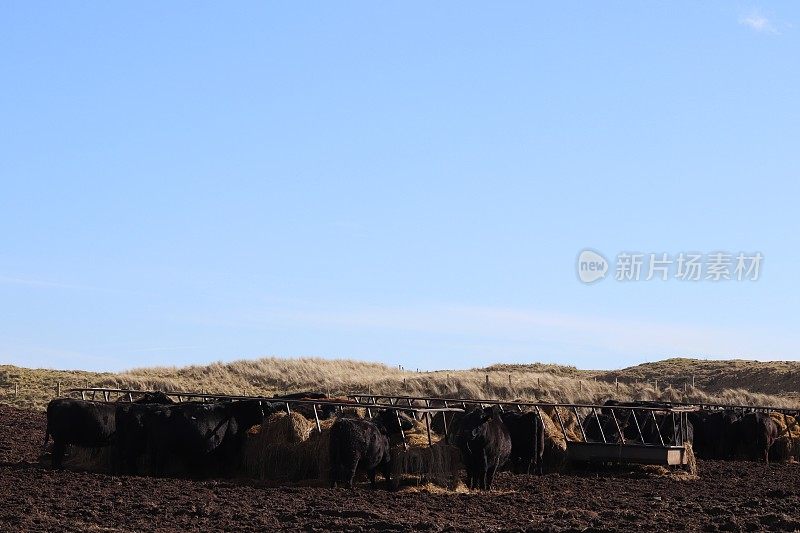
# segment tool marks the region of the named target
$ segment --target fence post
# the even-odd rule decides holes
[[[489,381],[489,376],[490,375],[486,374],[485,379],[485,388],[487,393],[489,393],[490,384]]]
[[[691,385],[693,389],[695,386],[695,377],[693,374],[691,377]]]
[[[654,381],[654,388],[656,393],[658,393],[658,381],[656,378]]]
[[[619,393],[619,382],[617,377],[615,377],[615,384],[616,392]]]
[[[579,391],[582,391],[582,380],[579,380]]]
[[[511,374],[508,374],[508,384],[510,390],[512,386],[512,378]]]
[[[16,399],[18,396],[18,383],[15,383],[14,386],[14,393]]]
[[[537,377],[537,387],[540,387],[541,383],[540,385],[540,377]]]
[[[56,396],[59,397],[61,396],[61,385],[60,381],[57,382],[56,393],[57,393]]]

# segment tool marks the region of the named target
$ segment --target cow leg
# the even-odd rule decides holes
[[[487,473],[486,490],[490,490],[494,477],[496,471],[498,467],[498,465],[497,464],[493,464],[487,468]]]
[[[339,478],[339,470],[336,464],[332,462],[330,469],[330,476],[331,488],[336,488],[337,486],[337,482]]]
[[[348,488],[352,489],[357,470],[358,463],[360,459],[360,455],[354,455],[351,459],[351,463],[345,471],[347,475],[346,481]]]
[[[467,486],[469,490],[472,490],[474,486],[475,476],[474,471],[474,467],[470,462],[466,462],[465,467],[467,474]]]
[[[478,482],[479,484],[479,488],[483,490],[487,490],[487,476],[489,468],[486,457],[485,452],[480,455],[479,459],[478,470],[479,478]]]
[[[391,463],[388,460],[380,465],[381,472],[387,483],[387,487],[391,487],[391,467],[390,469]]]
[[[66,443],[63,441],[54,439],[54,442],[52,450],[52,467],[56,469],[63,469],[63,459],[65,454],[66,448]]]
[[[368,476],[370,481],[371,489],[376,489],[376,476],[377,468],[372,468],[368,470]]]

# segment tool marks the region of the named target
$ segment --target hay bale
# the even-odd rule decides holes
[[[315,424],[307,419],[301,414],[294,412],[290,414],[283,412],[278,412],[271,415],[264,421],[260,434],[264,444],[282,443],[285,444],[296,444],[302,442],[308,438]]]
[[[280,482],[295,482],[309,480],[326,480],[329,476],[329,450],[330,428],[335,420],[324,420],[320,422],[322,432],[317,431],[315,423],[307,421],[303,423],[299,419],[306,420],[300,415],[293,421],[284,412],[282,417],[271,417],[259,433],[249,435],[243,449],[242,471],[245,476],[265,480]]]
[[[780,413],[770,412],[769,415],[771,419],[775,422],[779,430],[778,437],[786,437],[794,439],[800,439],[800,423],[793,415],[784,415]]]
[[[542,419],[545,437],[545,448],[543,454],[543,459],[545,470],[549,472],[556,471],[560,471],[566,468],[568,461],[566,440],[559,424],[553,420],[554,414],[549,413],[542,409]]]
[[[404,431],[404,436],[409,447],[420,447],[429,445],[427,428],[424,422],[414,420],[412,429]],[[443,437],[431,429],[431,440],[430,444],[438,444],[443,438]],[[401,444],[401,437],[398,435],[392,439],[392,444]]]
[[[769,416],[775,422],[778,427],[778,437],[769,450],[771,460],[786,461],[793,461],[800,460],[800,424],[795,417],[774,412],[770,412]]]
[[[413,475],[417,485],[431,483],[449,489],[455,489],[459,482],[459,471],[461,467],[460,453],[457,447],[442,443],[438,443],[432,446],[428,446],[426,437],[424,445],[410,446],[406,449],[403,445],[396,445],[391,447],[391,473],[394,485],[398,485],[405,476]]]
[[[565,430],[570,441],[581,442],[584,440],[580,425],[574,413],[570,410],[561,407],[558,411]],[[556,407],[543,407],[539,409],[542,415],[547,415],[560,435],[563,441],[563,433],[555,411]]]
[[[247,476],[260,479],[289,480],[296,476],[296,462],[294,456],[294,447],[308,439],[314,424],[298,413],[292,413],[278,412],[271,415],[265,420],[258,430],[251,428],[247,435],[247,439],[244,444],[241,463],[241,470]]]
[[[328,480],[330,476],[330,428],[336,420],[320,420],[321,432],[314,429],[309,438],[297,446],[296,461],[297,469],[296,480]]]

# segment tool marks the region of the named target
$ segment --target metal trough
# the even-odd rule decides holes
[[[688,464],[688,451],[682,446],[656,446],[627,443],[623,445],[621,444],[590,442],[579,442],[567,441],[567,452],[569,460],[573,462],[584,462],[603,463],[610,462],[644,464],[667,466],[682,466]]]

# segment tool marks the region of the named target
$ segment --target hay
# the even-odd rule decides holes
[[[458,480],[454,487],[448,489],[432,483],[426,483],[410,485],[405,485],[399,488],[398,492],[402,493],[419,494],[417,493],[430,494],[444,494],[453,493],[465,494],[470,492],[466,485],[460,480]]]
[[[309,436],[314,424],[299,413],[293,412],[289,414],[281,412],[271,414],[264,422],[260,434],[262,440],[265,445],[274,443],[295,444],[305,441]]]
[[[88,448],[69,445],[66,451],[67,453],[63,462],[65,468],[78,471],[88,471],[96,473],[112,473],[114,469],[113,447],[109,446],[97,448]]]
[[[321,432],[314,429],[309,438],[298,445],[296,452],[296,463],[297,467],[296,480],[309,480],[313,479],[324,480],[328,480],[330,476],[330,429],[335,420],[332,419],[320,421]]]
[[[693,446],[691,442],[686,442],[684,445],[687,455],[687,460],[686,471],[689,475],[697,477],[698,469],[696,458],[693,450]]]
[[[424,422],[414,420],[412,429],[404,431],[404,436],[409,447],[420,447],[429,445],[427,428]],[[443,437],[431,429],[430,435],[431,439],[430,444],[438,444],[443,438]],[[397,442],[400,443],[400,437],[397,435]]]
[[[282,417],[273,416],[265,423],[266,427],[256,434],[249,434],[243,450],[242,471],[245,476],[265,480],[281,482],[294,482],[319,479],[324,480],[329,477],[329,450],[330,428],[335,420],[326,420],[320,421],[322,432],[317,431],[315,423],[307,421],[300,415],[289,417],[284,413],[279,413]]]
[[[781,414],[776,412],[770,412],[769,416],[776,424],[778,428],[778,437],[770,450],[770,459],[777,460],[793,461],[800,460],[800,424],[794,416]]]
[[[566,440],[559,424],[551,419],[551,414],[542,409],[542,419],[545,437],[545,446],[543,454],[543,459],[545,470],[549,472],[565,470],[568,460]]]
[[[666,478],[678,481],[693,481],[699,479],[699,476],[686,470],[675,470],[659,465],[630,465],[636,471],[649,477],[660,478]]]
[[[452,490],[456,488],[459,481],[460,453],[457,447],[442,443],[438,443],[432,446],[428,446],[426,437],[424,446],[410,446],[406,449],[403,445],[392,446],[391,453],[392,460],[391,467],[391,473],[394,486],[398,486],[405,477],[413,475],[417,485],[431,483]]]

